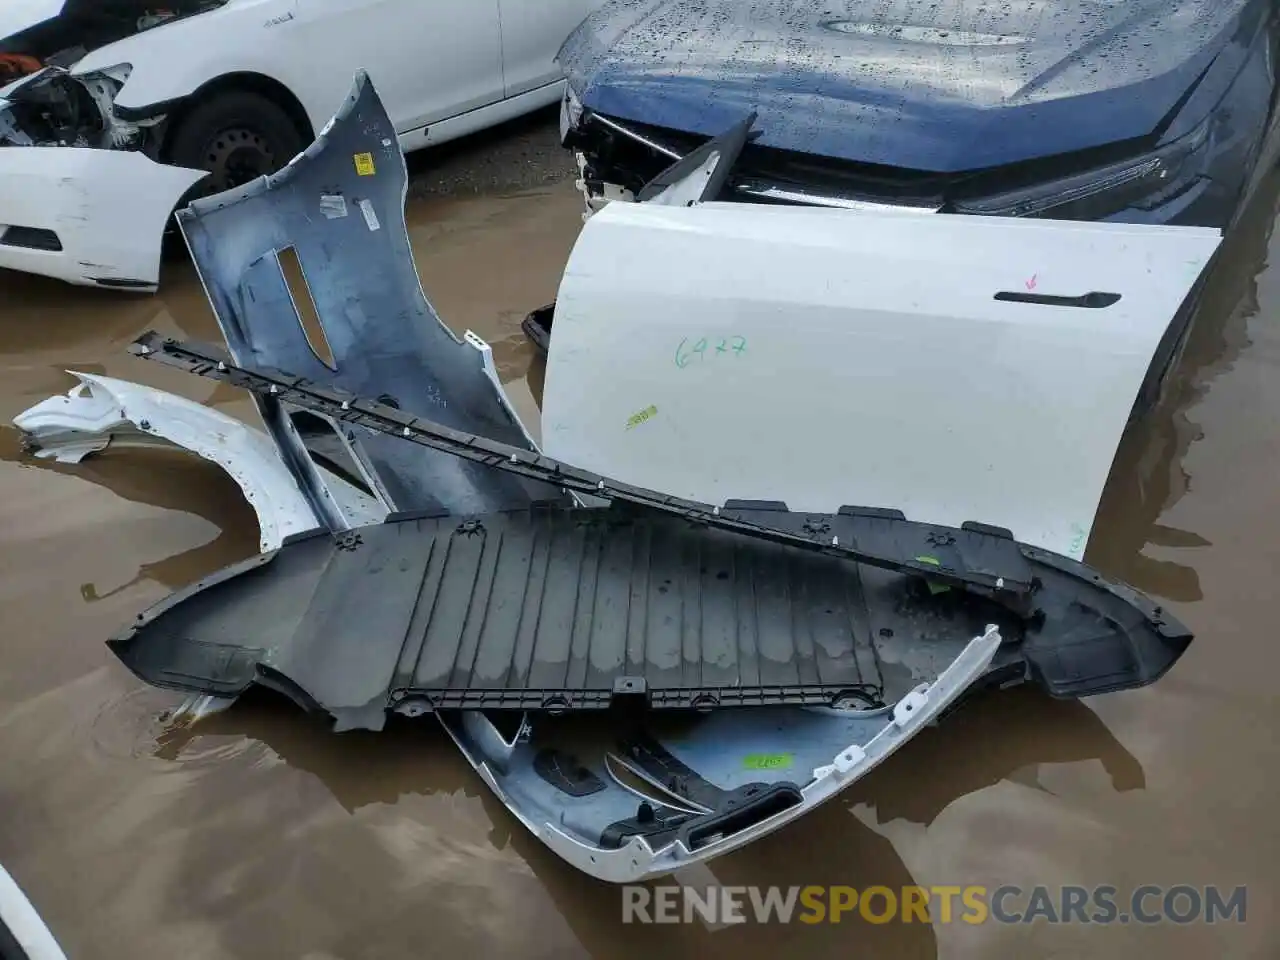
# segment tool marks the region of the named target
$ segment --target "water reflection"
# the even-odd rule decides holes
[[[1158,518],[1187,492],[1189,478],[1182,464],[1190,445],[1204,435],[1187,413],[1199,401],[1214,378],[1229,368],[1248,343],[1247,322],[1258,313],[1258,277],[1265,267],[1280,186],[1280,176],[1273,174],[1260,190],[1258,198],[1225,242],[1208,280],[1204,296],[1179,363],[1157,408],[1125,431],[1102,497],[1085,561],[1153,595],[1185,603],[1203,599],[1198,576],[1192,564],[1153,559],[1143,552],[1148,545],[1190,550],[1210,545],[1202,536],[1158,524]]]
[[[0,425],[0,462],[8,461],[100,486],[126,501],[165,510],[195,513],[214,524],[219,532],[214,539],[171,556],[141,564],[132,578],[104,590],[92,582],[81,584],[80,593],[86,603],[93,603],[124,592],[143,581],[155,581],[172,590],[183,588],[225,565],[258,552],[259,541],[256,515],[233,480],[214,465],[177,450],[156,446],[93,454],[78,464],[62,464],[55,461],[31,457],[22,452],[21,434],[15,427]]]

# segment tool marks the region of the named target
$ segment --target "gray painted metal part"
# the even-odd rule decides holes
[[[179,213],[178,220],[230,351],[237,362],[273,366],[332,384],[464,430],[530,449],[529,437],[486,374],[483,343],[457,339],[440,320],[421,289],[404,219],[407,173],[392,124],[366,75],[360,74],[348,99],[312,145],[276,174],[197,202]],[[365,480],[390,510],[485,512],[523,506],[538,500],[566,500],[558,489],[494,473],[451,457],[351,427],[341,433]],[[287,409],[269,398],[258,399],[259,409],[284,459],[297,472],[315,509],[332,529],[345,526],[331,492],[306,455],[303,440]],[[285,251],[293,252],[333,358],[329,367],[309,341],[295,297],[280,263]]]

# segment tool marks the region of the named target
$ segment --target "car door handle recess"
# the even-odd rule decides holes
[[[1122,298],[1119,293],[1093,291],[1079,296],[1059,296],[1027,292],[1001,291],[994,295],[995,300],[1000,301],[1047,305],[1076,307],[1098,309],[1110,307]]]

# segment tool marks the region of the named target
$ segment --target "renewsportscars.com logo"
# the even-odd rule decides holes
[[[992,888],[981,886],[872,886],[860,890],[850,886],[759,887],[737,886],[708,887],[627,885],[622,888],[622,918],[624,923],[700,923],[714,925],[753,922],[764,924],[866,922],[1001,924],[1129,924],[1246,922],[1247,889],[1242,887],[1142,885],[1123,896],[1115,886],[1037,886],[1026,889],[1011,884]]]

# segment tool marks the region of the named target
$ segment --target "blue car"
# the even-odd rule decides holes
[[[632,196],[672,162],[754,115],[750,136],[719,199],[841,206],[893,206],[926,212],[1020,216],[1231,228],[1276,157],[1276,63],[1280,2],[1267,0],[849,0],[613,0],[585,20],[567,40],[559,57],[568,82],[561,118],[564,144],[578,153],[588,205]],[[1189,298],[1155,359],[1138,407],[1152,403],[1189,325],[1198,291]]]

